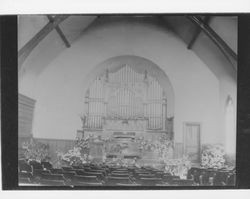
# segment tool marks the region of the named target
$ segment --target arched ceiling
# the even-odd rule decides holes
[[[170,16],[166,15],[144,16],[95,16],[69,15],[63,16],[57,15],[53,16],[37,15],[24,15],[18,17],[18,46],[19,76],[21,79],[27,69],[34,74],[39,75],[51,61],[57,57],[60,53],[68,48],[89,28],[111,21],[127,20],[130,22],[155,23],[159,26],[170,29],[178,35],[187,45],[187,50],[193,50],[218,78],[224,73],[223,67],[228,68],[229,74],[236,79],[237,63],[237,17],[231,16]],[[218,67],[218,60],[220,64],[222,67]]]

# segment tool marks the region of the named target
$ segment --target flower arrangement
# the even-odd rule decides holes
[[[142,153],[145,152],[156,152],[160,158],[161,159],[167,159],[172,158],[173,154],[173,141],[166,136],[167,135],[161,135],[157,140],[153,142],[149,140],[144,139],[144,137],[140,137],[135,140],[135,142],[139,144],[139,149]]]
[[[216,144],[218,145],[204,145],[203,148],[201,158],[201,166],[207,168],[220,168],[224,167],[225,161],[225,153],[224,149],[222,145]]]
[[[142,138],[138,138],[136,141],[139,145],[141,152],[155,152],[157,153],[159,158],[163,164],[165,172],[170,173],[173,175],[177,175],[183,177],[184,179],[187,175],[188,170],[191,168],[191,162],[188,157],[189,156],[184,156],[181,158],[177,159],[173,159],[173,141],[166,135],[161,135],[157,140],[153,142],[149,140],[145,140],[142,136]]]
[[[49,146],[46,144],[41,143],[37,141],[32,138],[31,137],[30,141],[22,143],[22,147],[25,159],[30,160],[34,160],[39,162],[44,161],[50,159],[49,152]]]
[[[67,151],[69,152],[64,153],[60,151],[57,151],[57,155],[58,159],[56,168],[57,167],[59,167],[63,165],[72,166],[72,165],[77,166],[78,166],[82,164],[90,162],[92,159],[92,158],[89,154],[90,149],[89,142],[89,138],[77,139],[73,148],[69,150]]]
[[[159,155],[162,160],[172,159],[173,157],[173,141],[166,136],[164,135],[160,137],[156,145],[156,151],[157,151]]]
[[[105,164],[111,166],[118,166],[125,167],[134,166],[140,168],[138,167],[142,167],[137,163],[137,158],[130,159],[126,159],[120,156],[121,157],[116,157],[111,159],[110,157],[110,159],[106,159],[106,160]]]
[[[88,163],[91,158],[88,154],[81,154],[81,148],[79,147],[74,147],[74,148],[69,150],[67,153],[57,152],[58,159],[62,161],[61,165],[66,165],[73,166],[71,165],[78,166],[82,164],[87,163]]]

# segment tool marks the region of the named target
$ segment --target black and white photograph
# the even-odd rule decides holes
[[[151,14],[111,15],[92,15],[80,14],[64,15],[44,14],[40,15],[17,15],[18,71],[18,186],[99,187],[181,187],[235,187],[236,179],[237,64],[238,17],[233,15],[224,16],[199,14],[177,15]]]

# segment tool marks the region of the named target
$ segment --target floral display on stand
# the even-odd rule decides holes
[[[115,158],[106,159],[105,164],[111,166],[113,166],[126,167],[124,168],[132,166],[139,168],[141,167],[137,162],[137,158],[127,159],[120,157],[113,157]]]
[[[109,138],[103,138],[100,136],[98,136],[91,134],[83,138],[77,138],[74,144],[74,147],[65,153],[60,151],[57,151],[57,160],[55,164],[53,165],[58,168],[59,168],[63,166],[79,166],[79,165],[92,162],[93,158],[90,154],[90,148],[91,144],[96,143],[104,143],[104,147],[103,149],[104,153],[106,149],[106,144],[111,141],[110,140]],[[103,161],[105,162],[106,158],[106,157],[107,156],[103,157]]]
[[[81,152],[81,148],[79,147],[74,147],[74,148],[69,150],[67,153],[57,152],[57,154],[59,162],[57,166],[57,167],[68,166],[78,166],[82,164],[87,163],[91,161],[91,156],[90,156],[87,154],[82,154]]]
[[[142,153],[146,151],[147,152],[156,152],[163,165],[163,168],[166,173],[170,173],[173,175],[177,175],[181,177],[182,178],[186,178],[188,171],[191,167],[191,162],[188,158],[188,156],[184,156],[181,158],[177,159],[173,159],[173,151],[174,153],[173,144],[173,140],[171,139],[166,135],[161,135],[157,140],[153,142],[149,140],[145,140],[143,137],[136,140],[137,143],[139,143],[139,146]]]
[[[219,144],[215,145],[204,145],[203,148],[201,158],[201,166],[205,168],[214,168],[219,169],[225,166],[225,152],[223,146]]]
[[[57,161],[54,166],[59,168],[63,166],[78,166],[85,163],[89,163],[90,162],[92,158],[89,154],[90,149],[89,142],[89,138],[85,138],[87,139],[77,139],[73,148],[73,149],[68,150],[68,152],[64,153],[60,151],[57,151]]]
[[[48,161],[50,159],[49,152],[49,146],[46,144],[41,143],[32,138],[31,137],[30,141],[22,143],[22,147],[25,159],[29,161],[34,160],[38,162],[44,161]]]
[[[158,156],[164,166],[164,171],[167,173],[172,173],[170,174],[179,176],[184,179],[187,177],[188,170],[191,168],[191,162],[188,158],[188,156],[183,156],[182,158],[174,159],[173,158],[173,141],[166,135],[161,135],[157,140],[153,142],[149,140],[145,140],[142,136],[142,138],[138,138],[136,141],[139,145],[140,149],[142,153],[146,151],[147,152],[154,152],[159,155]]]
[[[173,141],[170,139],[165,135],[164,135],[160,137],[157,143],[156,151],[157,151],[161,159],[165,160],[168,159],[172,159],[173,157]]]
[[[135,140],[135,142],[139,144],[139,150],[142,152],[140,153],[149,152],[154,152],[158,153],[158,156],[165,159],[168,158],[172,158],[173,154],[173,141],[166,136],[167,135],[163,135],[158,138],[158,139],[154,141],[148,140],[143,137],[140,137]]]
[[[174,159],[173,158],[174,149],[173,148],[173,140],[171,139],[166,135],[162,135],[154,142],[146,141],[142,141],[141,144],[141,148],[142,150],[153,151],[157,153],[159,158],[163,164],[164,166],[164,170],[166,173],[170,173],[173,175],[177,175],[181,177],[182,178],[186,178],[188,171],[191,167],[191,162],[188,158],[188,156],[183,156],[182,158]]]

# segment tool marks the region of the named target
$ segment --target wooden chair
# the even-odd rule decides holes
[[[202,177],[200,171],[196,170],[194,170],[193,174],[190,175],[192,176],[187,178],[189,179],[193,179],[194,181],[197,185],[201,185],[202,184],[201,179],[202,181]]]
[[[52,180],[57,181],[65,181],[66,180],[62,174],[42,174],[41,177],[41,179],[45,180],[49,180],[54,181]]]
[[[92,169],[84,169],[84,172],[88,172],[101,173],[105,176],[107,174],[105,170],[102,170],[98,169],[100,170]]]
[[[151,168],[148,168],[144,170],[150,173],[154,173],[159,172],[159,170]]]
[[[181,178],[179,176],[165,175],[164,175],[162,179],[164,183],[165,182],[171,184],[174,180],[178,180]]]
[[[103,183],[101,182],[79,182],[78,181],[77,186],[103,186]]]
[[[236,182],[236,174],[234,173],[232,173],[228,175],[227,184],[229,186],[234,186]]]
[[[30,178],[28,177],[19,177],[18,179],[19,185],[20,183],[25,184],[31,184],[32,182]]]
[[[43,167],[44,168],[48,170],[52,169],[53,167],[51,163],[49,162],[41,162],[41,164]]]
[[[63,170],[61,169],[52,168],[51,170],[50,168],[50,172],[53,174],[62,174],[63,172]]]
[[[158,184],[163,184],[163,182],[161,178],[140,178],[137,182],[137,183],[142,185],[143,186],[155,186],[156,184],[160,185]]]
[[[112,173],[108,175],[111,177],[129,177],[132,175],[128,173],[120,173],[112,172]]]
[[[51,174],[50,170],[42,170],[41,173],[44,174]]]
[[[171,176],[173,174],[169,173],[163,173],[162,177],[167,176]]]
[[[78,175],[83,175],[87,172],[86,171],[82,169],[80,170],[75,170],[75,173]]]
[[[195,184],[193,180],[191,179],[179,179],[177,180],[173,180],[171,184],[173,185],[180,186],[194,186]]]
[[[30,172],[19,172],[18,174],[18,178],[27,178],[32,179],[33,178],[33,174]]]
[[[142,171],[139,172],[137,171],[133,173],[135,176],[139,176],[140,174],[143,175],[141,174],[145,175],[148,175],[152,173],[148,172]]]
[[[216,173],[217,172],[210,170],[206,170],[208,171],[202,171],[200,177],[200,184],[198,185],[205,186],[212,186],[214,184],[214,180]]]
[[[198,175],[199,176],[201,171],[200,170],[199,168],[193,167],[188,170],[187,179],[191,179],[195,176],[193,175]]]
[[[156,178],[156,175],[154,174],[138,174],[138,178]]]
[[[73,185],[78,185],[82,183],[98,183],[102,182],[98,180],[96,176],[83,176],[75,175],[77,176],[72,176],[71,183]]]
[[[71,180],[73,176],[77,175],[76,174],[76,172],[74,171],[63,171],[62,173],[63,177],[67,180]]]
[[[26,163],[24,164],[28,164],[26,159],[24,158],[20,159],[18,159],[18,164],[20,165]]]
[[[127,170],[115,170],[111,171],[111,173],[115,173],[119,174],[120,172],[120,174],[127,173],[131,173]]]
[[[120,183],[116,183],[116,186],[142,186],[140,184],[130,183],[131,184]]]
[[[41,179],[39,182],[40,185],[47,186],[65,186],[66,185],[64,181],[62,180],[53,180],[45,179]]]
[[[111,172],[116,171],[121,172],[128,171],[128,169],[126,169],[119,167],[110,167],[109,169]]]
[[[50,170],[35,169],[34,168],[33,173],[34,178],[42,178],[40,177],[44,174],[46,174],[50,175],[51,174]]]
[[[83,164],[82,166],[72,166],[73,169],[77,169],[77,170],[81,169],[85,169],[84,168]]]
[[[79,175],[84,176],[94,176],[98,178],[99,180],[103,180],[105,176],[104,177],[103,173],[95,172],[87,172],[83,171],[85,172],[76,173]]]
[[[93,174],[102,174],[103,176],[103,173],[101,172],[96,172],[96,170],[75,170],[76,174],[79,175]]]
[[[129,177],[110,177],[110,176],[106,178],[105,185],[111,186],[119,184],[133,184],[133,183]]]
[[[67,171],[71,171],[75,169],[71,167],[70,167],[62,167],[62,170]]]
[[[223,186],[227,185],[227,182],[228,172],[223,172],[219,171],[215,173],[217,174],[215,175],[213,184],[216,186]]]
[[[21,163],[18,165],[19,171],[32,172],[32,168],[31,165],[27,164],[29,163],[24,162],[22,163]]]
[[[209,184],[209,173],[205,171],[202,171],[200,177],[200,183],[201,187],[203,184],[205,186]]]
[[[42,165],[39,163],[35,161],[32,161],[29,163],[32,167],[34,171],[34,169],[39,170],[43,170],[44,169]]]
[[[157,177],[161,178],[165,175],[167,175],[162,171],[158,171],[154,172],[154,175]],[[169,175],[171,175],[170,173]]]

